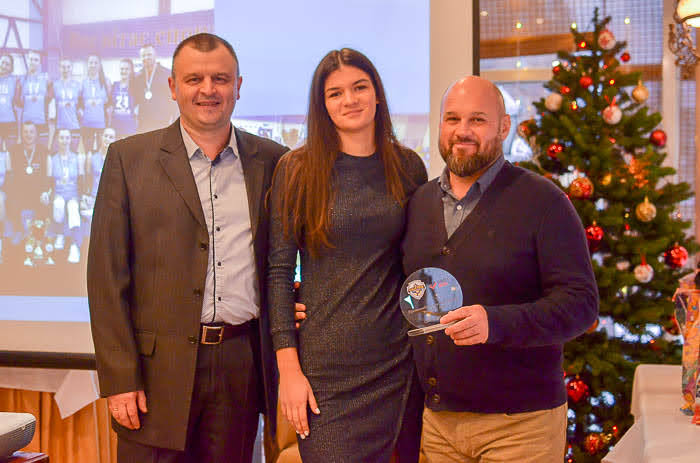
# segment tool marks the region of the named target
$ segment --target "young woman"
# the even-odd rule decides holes
[[[285,155],[277,166],[270,195],[270,248],[268,286],[272,336],[280,374],[280,408],[299,434],[303,462],[389,461],[405,421],[418,419],[415,412],[406,413],[410,392],[419,386],[413,382],[413,365],[404,321],[397,303],[402,277],[399,247],[404,228],[406,200],[428,177],[419,155],[399,145],[393,131],[384,89],[376,69],[364,55],[348,48],[328,53],[317,67],[311,84],[306,145]],[[297,251],[301,256],[300,302],[307,304],[306,318],[297,333],[294,324],[293,281]],[[418,459],[416,443],[412,459]]]
[[[15,104],[19,97],[19,88],[17,76],[13,75],[14,63],[12,56],[8,54],[4,53],[0,55],[0,152],[7,152],[12,144],[11,140],[15,141],[18,134],[17,119],[16,115]]]
[[[66,129],[70,131],[72,139],[71,146],[71,151],[77,151],[78,145],[80,124],[78,118],[78,103],[81,90],[81,83],[72,77],[72,62],[66,58],[62,58],[59,64],[60,74],[60,78],[54,81],[53,85],[56,108],[56,124],[54,134],[54,138],[51,144],[52,150],[56,150],[58,146],[57,141],[57,135],[60,130]]]
[[[136,133],[137,122],[135,111],[135,102],[134,93],[135,89],[134,80],[134,65],[131,59],[125,58],[120,60],[120,80],[116,82],[112,85],[111,99],[113,104],[111,118],[111,127],[115,130],[116,135],[119,139],[127,137]]]
[[[100,58],[96,55],[89,55],[87,62],[87,74],[82,84],[80,98],[81,136],[83,144],[84,152],[88,152],[92,151],[98,147],[98,134],[102,132],[107,125],[106,115],[108,106],[110,106],[110,92],[109,85],[105,77]]]

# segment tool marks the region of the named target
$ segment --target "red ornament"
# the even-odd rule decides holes
[[[552,70],[553,74],[558,74],[561,70],[562,69],[561,66],[557,65],[558,66],[554,66]]]
[[[593,79],[589,76],[585,75],[580,78],[579,83],[581,87],[586,88],[587,88],[593,84]]]
[[[604,447],[603,441],[599,433],[593,433],[588,435],[587,435],[584,441],[584,447],[587,453],[591,455],[594,455],[600,451]]]
[[[551,144],[550,144],[547,150],[547,155],[554,159],[557,159],[558,154],[562,152],[564,148],[562,144],[557,143],[553,143]]]
[[[666,263],[669,267],[677,269],[682,267],[686,262],[688,258],[688,251],[684,247],[679,245],[676,243],[668,250],[664,252],[664,258]]]
[[[592,225],[588,226],[585,230],[589,248],[590,252],[595,252],[600,246],[604,233],[603,229],[599,226],[594,221]]]
[[[663,325],[663,329],[669,334],[675,336],[679,336],[680,332],[679,326],[675,315],[671,315]]]
[[[562,86],[560,89],[561,94],[566,95],[570,94],[571,90],[570,87],[566,86]]]
[[[587,44],[585,41],[580,41],[578,44],[579,48],[584,49],[586,48]]]
[[[665,147],[667,140],[667,135],[663,130],[657,129],[652,131],[650,135],[650,142],[659,147]]]
[[[631,57],[629,53],[628,52],[625,52],[620,56],[620,60],[623,62],[627,62],[629,61]]]
[[[597,317],[596,320],[594,322],[586,331],[587,334],[590,334],[595,332],[599,325],[599,320]]]
[[[570,379],[566,386],[567,392],[568,397],[575,403],[577,403],[589,396],[589,388],[587,384],[577,376],[578,377]]]
[[[582,177],[574,179],[569,187],[569,195],[575,199],[588,199],[592,196],[594,189],[592,182],[588,178]]]

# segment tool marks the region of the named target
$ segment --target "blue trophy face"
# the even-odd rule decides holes
[[[422,328],[437,324],[442,316],[448,312],[462,306],[463,296],[461,288],[455,277],[443,269],[432,267],[426,267],[418,270],[410,275],[402,285],[400,297],[400,307],[405,318],[415,327]]]

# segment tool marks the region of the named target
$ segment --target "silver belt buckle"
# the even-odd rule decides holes
[[[224,330],[225,326],[212,326],[202,325],[202,334],[200,343],[206,345],[213,345],[220,344],[223,339]],[[213,332],[218,331],[218,340],[214,341],[207,341],[207,336],[210,331]]]

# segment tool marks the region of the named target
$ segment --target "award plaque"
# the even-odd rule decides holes
[[[463,296],[461,288],[455,277],[443,269],[432,267],[426,267],[418,270],[410,275],[402,286],[400,296],[400,305],[403,315],[416,328],[408,331],[408,336],[415,336],[441,330],[455,323],[443,324],[439,323],[440,318],[448,312],[462,306]]]

